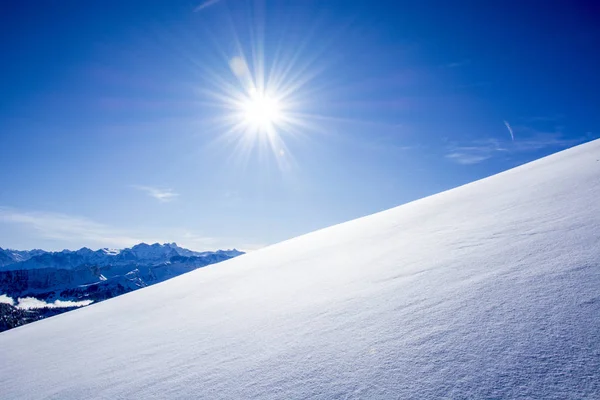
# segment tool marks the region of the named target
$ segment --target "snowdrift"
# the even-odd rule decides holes
[[[390,399],[491,398],[600,399],[600,140],[570,149],[498,175],[380,213],[305,235],[126,295],[0,334],[0,398],[5,399],[157,399],[161,398],[248,399]]]

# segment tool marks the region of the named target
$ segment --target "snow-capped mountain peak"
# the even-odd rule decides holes
[[[0,269],[3,267],[8,265],[25,261],[35,256],[41,255],[47,252],[39,249],[35,249],[28,251],[17,250],[0,248]]]
[[[109,256],[114,256],[119,254],[121,250],[119,249],[115,249],[103,248],[98,251],[100,251],[105,252],[103,253]]]
[[[0,250],[0,271],[5,270],[51,268],[71,269],[80,266],[94,266],[142,264],[144,265],[170,262],[173,257],[206,257],[214,254],[234,257],[244,253],[236,250],[224,250],[197,252],[180,247],[176,243],[152,244],[141,243],[132,247],[119,250],[103,248],[95,251],[89,248],[85,247],[75,251],[65,249],[59,252],[47,252],[36,250],[30,252],[26,251]]]

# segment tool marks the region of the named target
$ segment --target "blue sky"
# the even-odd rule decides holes
[[[249,250],[391,207],[479,179],[600,136],[600,55],[599,6],[585,1],[558,1],[544,8],[539,2],[485,2],[320,1],[102,1],[66,1],[56,2],[8,2],[0,15],[0,144],[0,247],[27,248],[125,247],[140,241],[174,242],[196,250],[236,247]],[[269,137],[240,128],[239,108],[231,99],[246,93],[248,80],[259,81],[264,75],[287,119],[273,124]],[[234,60],[244,60],[247,71],[243,77],[231,66]]]

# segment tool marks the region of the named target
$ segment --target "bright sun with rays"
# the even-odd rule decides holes
[[[295,72],[293,59],[286,62],[282,59],[270,66],[265,66],[264,54],[254,54],[249,60],[242,52],[228,60],[230,70],[237,82],[226,75],[210,74],[214,78],[215,90],[207,91],[215,101],[223,107],[220,123],[215,125],[220,131],[219,138],[227,143],[235,143],[233,158],[246,162],[255,149],[262,161],[264,155],[268,153],[272,154],[282,170],[293,164],[293,156],[287,147],[285,139],[301,137],[306,131],[314,129],[309,120],[312,116],[306,109],[307,100],[303,93],[313,76]]]
[[[271,129],[280,122],[283,116],[279,102],[275,98],[264,92],[260,92],[255,89],[251,89],[248,94],[248,96],[242,104],[244,121],[252,128],[262,131],[267,131]]]

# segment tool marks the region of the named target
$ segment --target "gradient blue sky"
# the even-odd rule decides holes
[[[600,136],[600,23],[600,7],[592,1],[515,2],[383,1],[185,1],[60,1],[52,2],[5,1],[0,17],[0,247],[57,249],[82,247],[125,247],[140,241],[173,241],[192,249],[232,248],[253,249],[394,206],[484,177]],[[252,70],[262,60],[268,73],[294,89],[288,106],[300,123],[278,131],[281,148],[272,150],[241,135],[226,134],[230,113],[215,96],[243,89],[228,65],[234,57],[246,57]],[[504,121],[513,129],[513,141]]]

